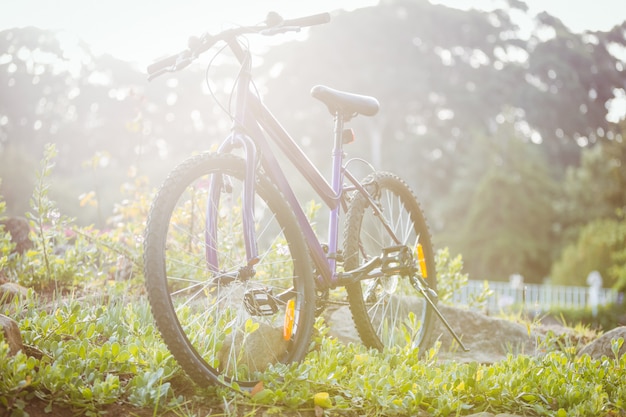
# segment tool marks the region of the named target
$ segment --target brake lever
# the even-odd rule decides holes
[[[151,81],[156,78],[162,75],[167,72],[172,72],[171,69],[173,67],[167,67],[169,68],[164,68],[152,73],[148,75],[148,81]]]
[[[181,70],[187,67],[193,62],[196,57],[189,49],[180,53],[176,61],[173,65],[163,68],[153,73],[148,76],[148,81],[151,81],[156,78],[166,73],[171,72],[176,72]]]
[[[193,57],[188,57],[176,62],[176,63],[172,68],[172,72],[180,71],[188,66],[193,62],[195,58]]]

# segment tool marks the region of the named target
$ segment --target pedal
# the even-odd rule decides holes
[[[386,274],[401,274],[410,271],[414,266],[411,250],[406,246],[391,246],[383,249],[381,260],[381,271]]]
[[[276,314],[278,311],[278,307],[272,293],[264,289],[254,289],[246,292],[244,296],[244,304],[247,311],[250,315],[257,316],[266,316]]]

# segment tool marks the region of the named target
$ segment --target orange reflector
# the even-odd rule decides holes
[[[418,243],[416,248],[417,256],[420,267],[421,272],[423,277],[426,278],[428,277],[428,272],[427,270],[425,258],[422,245]]]
[[[286,341],[288,341],[291,339],[295,318],[295,299],[290,299],[287,303],[285,311],[284,325],[283,332],[283,336]]]

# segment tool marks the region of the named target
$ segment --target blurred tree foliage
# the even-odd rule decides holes
[[[487,12],[475,10],[461,11],[423,1],[389,0],[375,7],[337,15],[327,27],[314,27],[306,44],[290,43],[269,52],[267,63],[275,77],[268,81],[268,99],[274,104],[290,102],[288,129],[298,131],[315,154],[322,148],[313,138],[320,129],[318,119],[311,117],[309,98],[298,92],[317,82],[378,96],[382,108],[375,120],[356,120],[357,132],[365,144],[353,152],[407,177],[426,206],[438,243],[464,255],[466,267],[473,279],[506,279],[510,274],[521,273],[529,282],[540,282],[550,274],[552,263],[565,243],[575,240],[578,226],[568,206],[576,203],[573,194],[560,192],[568,170],[578,167],[582,152],[601,142],[623,148],[623,140],[614,117],[607,117],[609,103],[625,91],[624,54],[626,22],[608,32],[573,33],[559,20],[545,13],[530,17],[523,2],[509,2],[509,8]],[[315,111],[324,113],[323,105]]]
[[[592,221],[599,218],[619,219],[626,208],[626,146],[623,141],[603,141],[595,146],[582,149],[579,165],[568,167],[563,184],[563,205],[560,210],[563,214],[561,221],[571,236],[567,236],[567,240],[573,240],[578,233],[580,228]]]
[[[218,124],[209,121],[214,112],[202,89],[203,78],[200,72],[183,72],[148,85],[143,71],[108,55],[95,57],[85,44],[62,33],[28,27],[0,31],[0,177],[4,178],[1,191],[7,202],[7,212],[21,215],[28,207],[28,199],[32,192],[37,161],[41,159],[45,143],[56,143],[58,151],[55,185],[51,191],[62,210],[76,216],[84,223],[95,222],[102,226],[102,212],[110,213],[123,194],[121,186],[131,176],[149,173],[158,180],[164,176],[172,165],[194,150],[205,148],[206,132],[221,129]],[[98,191],[99,210],[81,207],[78,196],[91,191]],[[97,164],[93,165],[94,155],[99,155]],[[184,94],[186,100],[179,100],[179,94]]]
[[[347,149],[350,155],[370,158],[377,167],[396,171],[414,186],[429,216],[438,246],[450,246],[454,253],[462,253],[471,279],[504,279],[519,272],[530,282],[539,282],[549,275],[563,247],[576,243],[581,229],[600,218],[619,222],[616,212],[625,207],[624,143],[616,115],[611,114],[611,102],[625,95],[624,57],[626,22],[607,32],[574,33],[550,14],[530,15],[523,1],[509,0],[506,7],[491,11],[463,11],[419,0],[382,0],[378,6],[334,13],[331,23],[310,29],[305,40],[282,43],[256,59],[257,83],[269,106],[322,171],[328,171],[332,121],[323,105],[312,100],[307,92],[316,83],[376,96],[382,104],[380,114],[373,118],[357,117],[351,124],[357,132],[357,143]],[[0,31],[0,176],[9,214],[21,214],[27,209],[36,167],[45,143],[55,142],[59,152],[51,196],[59,201],[60,209],[84,222],[102,225],[121,196],[124,183],[144,174],[156,185],[175,163],[193,151],[210,149],[230,128],[230,119],[210,99],[201,66],[147,83],[143,71],[110,56],[94,56],[84,44],[59,33],[30,28]],[[210,70],[211,88],[225,105],[236,73],[228,59],[218,59]]]
[[[565,231],[564,242],[569,242],[552,268],[552,275],[554,283],[563,284],[584,285],[587,275],[594,270],[599,271],[603,277],[605,286],[612,286],[625,290],[626,286],[626,171],[626,146],[624,142],[606,141],[582,150],[580,166],[569,168],[564,182],[561,213]]]
[[[543,277],[550,268],[554,254],[553,244],[556,240],[553,226],[557,220],[557,214],[552,204],[557,196],[557,185],[550,174],[545,155],[537,145],[525,142],[513,133],[508,137],[502,137],[497,143],[477,140],[468,158],[483,156],[484,160],[467,177],[472,183],[460,182],[457,189],[452,190],[459,200],[468,202],[467,206],[451,205],[447,215],[451,224],[441,236],[454,251],[463,254],[467,268],[474,276],[489,277],[496,271],[502,274],[522,270],[527,277]]]
[[[626,222],[623,218],[619,220],[606,218],[601,218],[586,224],[581,230],[576,241],[566,246],[557,262],[553,265],[552,276],[555,283],[562,285],[586,285],[586,279],[589,273],[595,270],[599,272],[603,278],[603,285],[607,287],[614,287],[623,291],[626,287]]]

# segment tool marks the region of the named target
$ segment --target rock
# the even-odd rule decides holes
[[[0,285],[0,305],[13,301],[16,297],[20,299],[26,298],[28,294],[28,289],[19,285],[19,284],[8,282]]]
[[[439,354],[440,359],[452,359],[465,362],[493,363],[505,359],[508,354],[522,354],[535,355],[537,350],[537,339],[538,335],[526,326],[522,324],[499,318],[491,317],[475,311],[451,307],[444,305],[439,305],[439,309],[455,331],[469,351],[463,351],[440,320],[436,319],[433,334],[441,344]]]
[[[611,330],[588,344],[579,352],[578,356],[588,355],[595,359],[600,359],[604,356],[611,358],[614,358],[613,348],[612,350],[613,341],[621,338],[624,342],[618,352],[618,357],[620,357],[626,353],[626,326],[622,326]]]
[[[439,305],[440,310],[464,343],[471,350],[464,352],[455,341],[439,319],[435,318],[433,334],[441,344],[438,356],[441,360],[454,360],[466,362],[492,363],[505,359],[508,354],[537,354],[537,344],[541,334],[521,324],[498,318],[490,317],[478,312],[444,305]],[[348,306],[343,306],[327,313],[327,322],[329,326],[329,334],[346,343],[361,342],[353,323],[351,314]],[[418,298],[402,299],[403,308],[418,309],[418,303],[423,302]]]
[[[0,221],[0,226],[4,226],[4,230],[11,235],[11,240],[16,246],[14,252],[21,254],[30,249],[34,246],[29,236],[30,232],[30,227],[27,219],[20,217],[12,217],[7,219]]]
[[[229,361],[229,358],[237,358],[237,365],[246,365],[250,371],[254,372],[259,371],[264,371],[270,365],[278,362],[286,351],[288,342],[284,340],[282,328],[275,328],[263,323],[259,323],[259,327],[255,331],[244,336],[242,333],[226,336],[221,349],[218,354],[218,358],[220,363],[220,370],[228,373],[232,373],[233,362]]]
[[[326,311],[326,322],[329,327],[329,335],[336,338],[344,343],[360,343],[361,340],[355,327],[349,307],[345,306]]]
[[[21,334],[18,326],[16,321],[4,315],[0,314],[0,327],[2,330],[4,336],[4,340],[8,343],[11,355],[15,355],[19,351],[23,349],[23,344]]]

